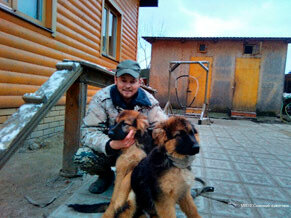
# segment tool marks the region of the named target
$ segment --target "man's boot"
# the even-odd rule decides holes
[[[91,184],[89,188],[89,192],[93,193],[94,194],[100,194],[104,192],[113,184],[115,176],[113,171],[110,169],[111,170],[103,174],[100,174],[98,178],[95,182]]]

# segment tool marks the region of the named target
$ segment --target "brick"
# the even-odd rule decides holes
[[[57,121],[61,121],[64,120],[64,116],[58,116],[54,118],[56,122]]]
[[[66,125],[65,124],[65,122],[66,121],[63,120],[59,121],[59,125],[62,126]]]
[[[49,129],[44,130],[44,135],[48,135],[54,133],[54,129],[51,128]]]
[[[51,122],[53,123],[49,123],[49,128],[54,128],[58,126],[59,126],[59,122]]]
[[[48,117],[50,118],[46,118],[44,119],[44,123],[49,123],[54,121],[54,118],[52,117]]]
[[[0,123],[4,123],[8,118],[8,116],[0,116]]]
[[[64,131],[64,127],[56,127],[55,130],[55,132],[63,132]]]
[[[59,110],[64,110],[65,106],[56,106],[55,105],[54,110],[61,111]]]
[[[35,131],[33,132],[32,132],[30,136],[32,137],[30,138],[35,138],[43,136],[44,132],[45,131]]]
[[[54,119],[54,121],[58,121],[62,120],[62,116],[55,116]]]
[[[59,111],[53,111],[49,112],[49,113],[47,117],[54,117],[59,115]]]
[[[12,108],[8,109],[0,109],[0,116],[5,115],[11,115],[17,111],[17,109],[15,108]]]
[[[42,131],[43,130],[49,128],[49,124],[42,124],[38,126],[41,126]]]
[[[60,111],[59,112],[60,115],[65,115],[65,110],[62,110]]]

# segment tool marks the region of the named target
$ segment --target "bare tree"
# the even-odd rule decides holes
[[[151,57],[151,45],[142,38],[142,36],[163,36],[165,32],[165,26],[163,21],[161,21],[159,25],[151,25],[155,22],[150,22],[145,24],[144,22],[142,23],[140,22],[139,30],[138,35],[138,62],[141,64],[142,68],[150,69]]]

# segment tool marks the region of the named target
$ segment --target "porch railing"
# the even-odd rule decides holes
[[[87,85],[91,85],[100,87],[104,87],[114,82],[114,73],[98,65],[82,61],[73,61],[65,60],[56,65],[57,71],[34,93],[28,93],[23,96],[25,103],[5,122],[0,130],[0,170],[8,160],[17,150],[33,130],[62,96],[66,93],[65,121],[64,134],[63,161],[61,172],[63,176],[71,177],[76,175],[78,169],[74,166],[72,157],[80,145],[80,131],[81,121],[85,113],[87,98]]]

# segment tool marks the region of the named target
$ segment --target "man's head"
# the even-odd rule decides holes
[[[140,82],[140,67],[138,63],[134,61],[130,60],[125,60],[118,64],[116,71],[115,79],[115,83],[117,86],[117,88],[121,95],[124,99],[126,101],[130,101],[135,94],[136,94],[141,83]]]

